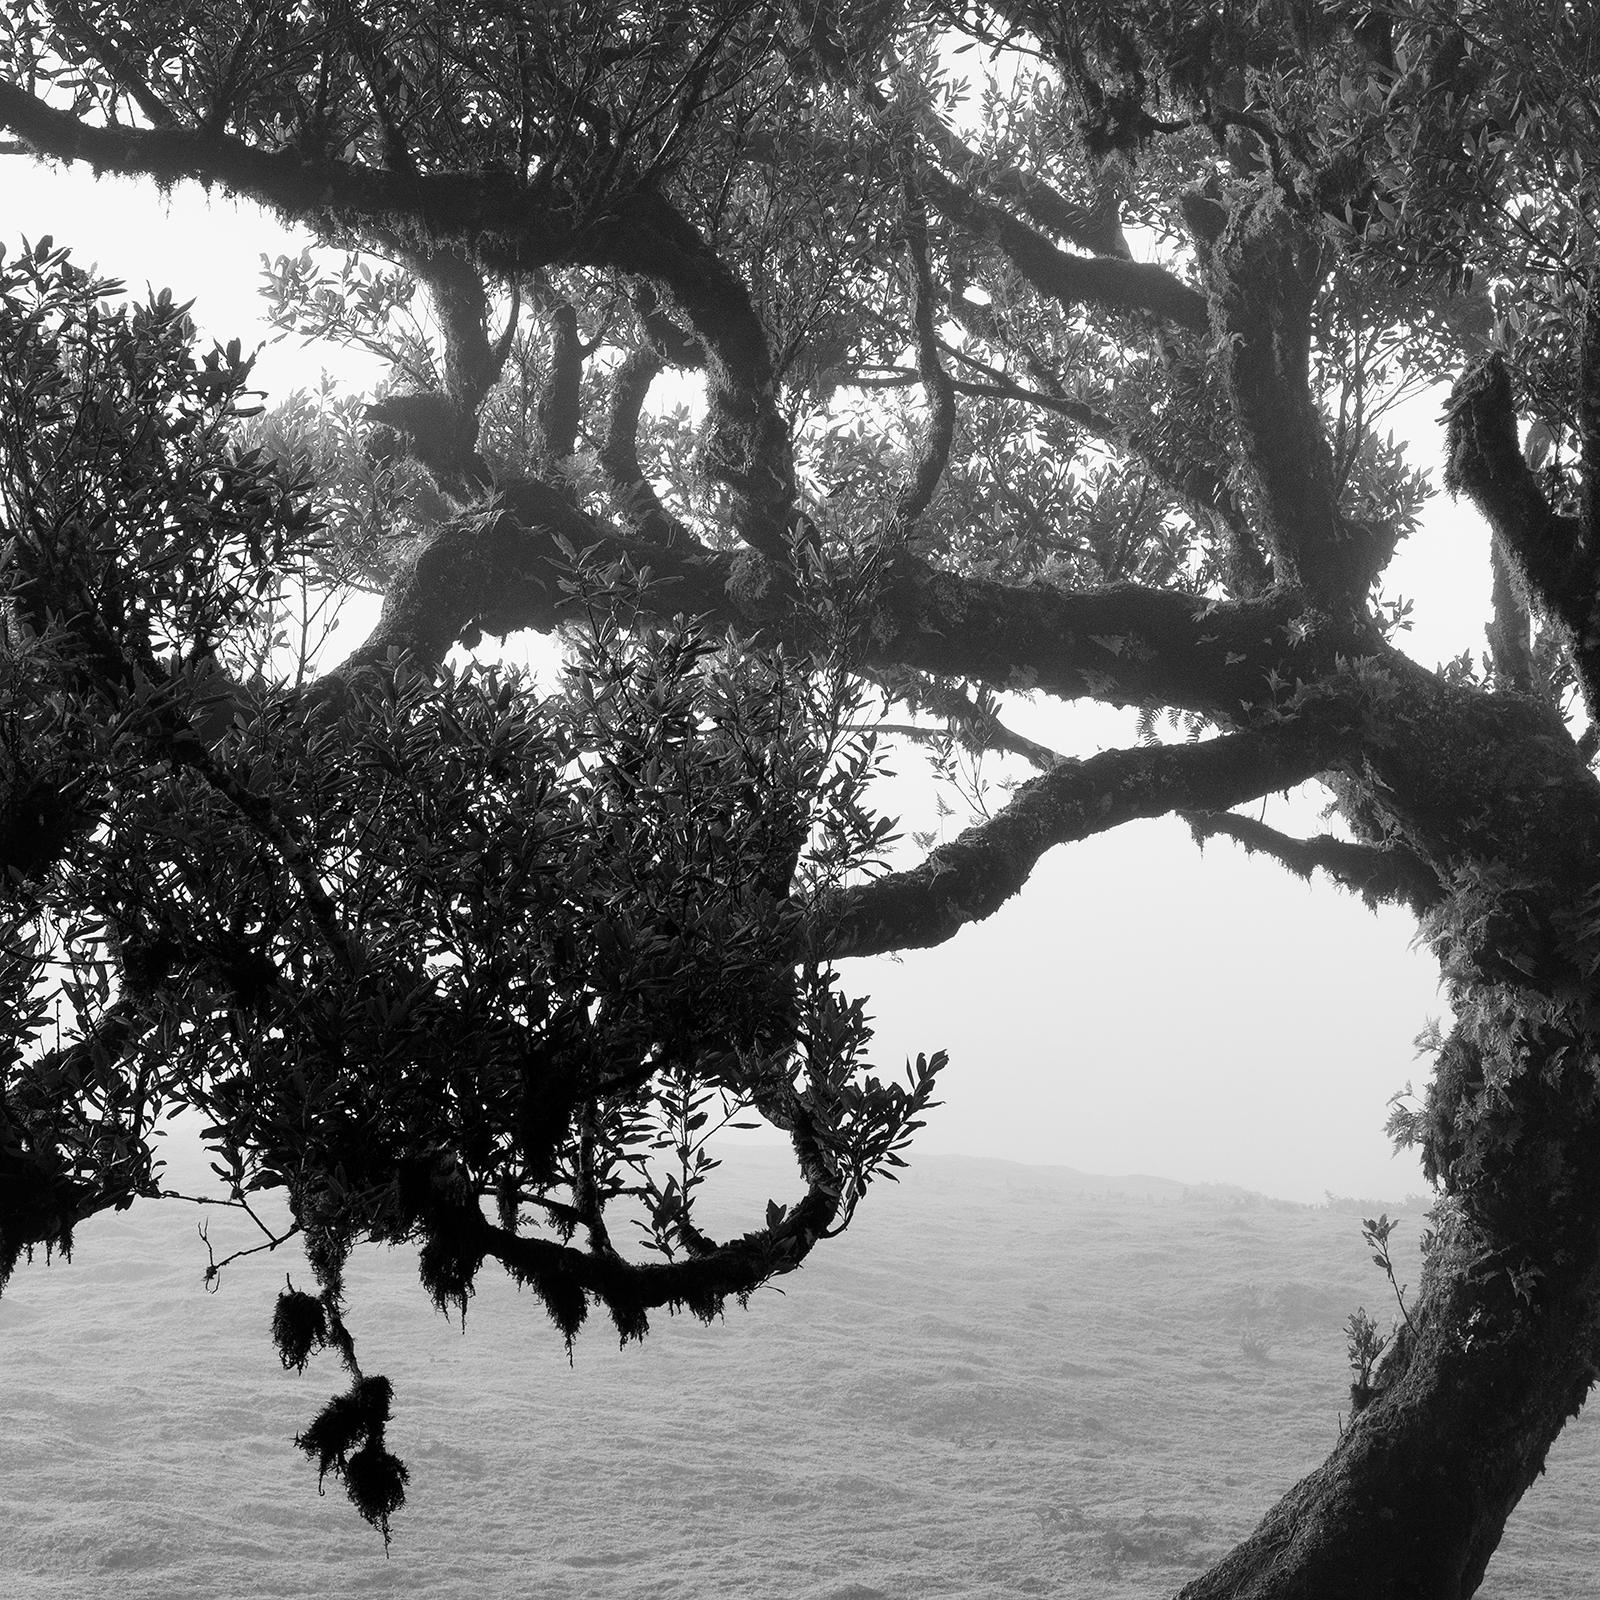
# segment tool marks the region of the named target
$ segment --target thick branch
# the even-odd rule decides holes
[[[1532,601],[1565,630],[1591,719],[1600,711],[1600,565],[1578,519],[1554,514],[1520,448],[1510,375],[1498,353],[1464,373],[1454,388],[1448,408],[1446,486],[1454,493],[1465,493],[1487,520],[1503,554]]]
[[[1015,584],[943,571],[904,550],[887,561],[869,597],[862,631],[863,667],[919,670],[1003,689],[1039,689],[1062,699],[1092,698],[1115,704],[1161,704],[1244,721],[1297,681],[1309,682],[1334,670],[1336,654],[1363,655],[1372,643],[1364,634],[1325,623],[1308,632],[1293,594],[1278,592],[1244,602],[1213,603],[1190,595],[1128,584],[1078,593],[1042,583]],[[683,528],[669,543],[619,529],[578,511],[552,487],[531,479],[500,484],[504,515],[449,523],[420,545],[391,587],[377,629],[338,674],[382,662],[393,648],[433,663],[475,628],[498,634],[554,627],[568,562],[557,541],[652,570],[662,612],[709,615],[751,636],[805,643],[804,619],[794,616],[782,594],[750,580],[748,555],[707,550]]]
[[[250,197],[297,221],[328,211],[350,226],[403,232],[425,220],[439,237],[470,241],[476,229],[494,224],[517,234],[532,266],[552,260],[571,245],[579,218],[575,208],[550,205],[529,216],[529,185],[507,173],[445,172],[418,175],[385,171],[325,158],[311,159],[293,149],[267,152],[226,134],[167,126],[149,129],[92,126],[11,84],[0,82],[0,124],[10,128],[42,157],[91,163],[97,171],[151,177],[163,185],[192,179]]]
[[[502,370],[507,351],[488,336],[488,300],[481,271],[456,250],[403,251],[407,263],[427,286],[444,341],[443,372],[445,391],[463,414],[474,416]]]
[[[1220,809],[1302,782],[1341,760],[1352,746],[1351,736],[1331,720],[1309,718],[1187,745],[1112,750],[1082,762],[1068,763],[1021,786],[1003,812],[935,850],[916,867],[846,890],[824,912],[823,949],[831,959],[942,944],[969,924],[990,916],[1024,886],[1041,857],[1054,846],[1092,836],[1133,820],[1193,809]]]
[[[747,1295],[774,1276],[794,1270],[829,1228],[839,1210],[839,1198],[814,1182],[805,1196],[774,1224],[719,1246],[706,1241],[702,1249],[672,1262],[635,1263],[609,1250],[583,1250],[548,1239],[516,1234],[492,1225],[481,1213],[469,1212],[461,1225],[473,1227],[475,1247],[500,1262],[520,1282],[534,1288],[569,1335],[582,1319],[585,1297],[593,1295],[607,1307],[624,1339],[644,1337],[649,1309],[685,1307],[706,1319],[718,1314],[726,1297]]]
[[[1084,256],[1061,250],[1046,236],[942,174],[930,169],[920,176],[928,199],[945,217],[996,247],[1037,290],[1064,306],[1091,305],[1108,310],[1147,314],[1193,331],[1203,331],[1207,325],[1205,298],[1162,267],[1111,257]]]
[[[541,471],[551,472],[558,463],[571,456],[576,447],[581,421],[581,386],[585,349],[579,334],[577,312],[571,304],[555,296],[547,296],[542,305],[552,342],[549,368],[537,402],[538,454]]]
[[[1600,291],[1592,288],[1588,298],[1581,337],[1577,375],[1577,427],[1580,456],[1582,529],[1589,550],[1600,550]]]
[[[1532,693],[1534,684],[1531,615],[1525,599],[1518,591],[1512,567],[1498,538],[1492,538],[1490,550],[1492,579],[1491,618],[1485,630],[1496,685],[1523,693]]]
[[[780,413],[767,338],[744,283],[665,197],[649,191],[618,194],[600,214],[585,199],[503,172],[396,173],[326,158],[310,162],[294,151],[264,152],[227,135],[171,129],[94,128],[9,84],[0,84],[0,124],[11,127],[42,155],[91,162],[100,170],[149,175],[167,184],[191,177],[251,197],[296,220],[324,214],[350,229],[424,238],[432,250],[451,243],[490,270],[511,279],[557,261],[611,268],[664,287],[703,349],[707,376],[708,468],[728,489],[730,521],[743,540],[779,565],[787,565],[796,500],[791,443]]]
[[[962,184],[981,184],[999,199],[1023,212],[1032,222],[1096,256],[1131,259],[1129,245],[1122,228],[1112,186],[1102,182],[1095,204],[1076,205],[1048,183],[1033,175],[983,160],[932,114],[921,122],[920,129],[939,159]]]
[[[648,279],[638,278],[629,287],[630,299],[644,335],[660,356],[665,365],[684,370],[699,370],[704,367],[705,353],[697,339],[683,331],[664,310],[654,287]]]
[[[1249,853],[1266,854],[1299,878],[1309,880],[1314,870],[1322,870],[1337,883],[1359,894],[1369,908],[1383,902],[1405,903],[1419,914],[1443,898],[1439,879],[1423,859],[1400,847],[1363,845],[1324,834],[1308,839],[1295,838],[1252,818],[1232,814],[1191,811],[1183,814],[1198,844],[1215,837],[1231,838]]]
[[[665,545],[693,542],[683,524],[667,510],[644,472],[638,456],[638,433],[643,407],[651,384],[664,368],[664,360],[654,344],[644,343],[631,350],[614,370],[611,380],[611,401],[605,434],[597,453],[598,462],[607,479],[618,512],[636,533],[652,542]]]
[[[1340,517],[1331,454],[1310,384],[1311,315],[1322,262],[1321,244],[1273,193],[1231,213],[1212,197],[1187,195],[1184,210],[1199,246],[1219,366],[1263,533],[1271,547],[1277,576],[1340,606],[1359,606],[1388,553]]]
[[[662,283],[693,330],[705,357],[707,415],[711,443],[706,456],[708,472],[727,486],[732,526],[747,544],[781,566],[788,565],[790,531],[798,508],[791,442],[776,401],[776,382],[766,336],[744,284],[689,224],[661,196],[639,196],[606,252],[606,259],[621,270]]]
[[[501,488],[511,511],[489,519],[470,518],[444,525],[401,567],[388,590],[378,622],[365,642],[344,662],[321,680],[319,692],[334,690],[355,670],[384,663],[392,652],[402,652],[426,667],[440,663],[456,642],[483,630],[505,633],[528,627],[545,631],[555,627],[563,567],[557,539],[579,549],[597,543],[598,528],[553,488],[531,480]]]
[[[1063,699],[1092,698],[1115,704],[1153,703],[1233,716],[1270,701],[1272,671],[1285,680],[1309,679],[1332,667],[1332,639],[1293,641],[1290,626],[1300,607],[1281,591],[1250,601],[1216,604],[1174,592],[1128,585],[1072,593],[1043,583],[1016,585],[944,572],[909,554],[896,556],[880,588],[870,630],[869,658],[874,664],[899,665],[1011,689],[1039,689]],[[1351,654],[1361,653],[1361,640],[1351,636],[1341,646]]]

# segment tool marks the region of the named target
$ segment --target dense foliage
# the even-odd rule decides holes
[[[20,152],[246,195],[348,254],[287,253],[268,267],[268,303],[283,329],[380,353],[393,376],[371,403],[300,395],[255,414],[236,347],[197,359],[171,302],[120,310],[48,247],[8,257],[1,286],[0,499],[9,540],[3,819],[12,1038],[0,1108],[3,1262],[161,1184],[149,1136],[170,1106],[199,1109],[234,1203],[283,1187],[320,1291],[285,1295],[275,1331],[288,1363],[333,1344],[354,1381],[301,1442],[385,1526],[404,1479],[383,1443],[389,1389],[357,1365],[339,1269],[355,1239],[416,1239],[429,1292],[460,1307],[486,1258],[533,1285],[568,1338],[593,1300],[630,1336],[657,1304],[706,1311],[798,1263],[896,1154],[930,1100],[937,1058],[886,1084],[867,1068],[864,1011],[836,992],[830,959],[937,944],[1017,893],[1048,848],[1159,813],[1414,911],[1441,960],[1455,1017],[1422,1102],[1395,1120],[1441,1190],[1425,1279],[1391,1341],[1361,1333],[1351,1419],[1333,1452],[1188,1596],[1470,1596],[1514,1506],[1600,1369],[1600,1054],[1594,1034],[1600,788],[1600,327],[1596,287],[1597,18],[1584,0],[1143,0],[1138,5],[695,0],[676,6],[18,2],[0,24],[0,120]],[[1398,648],[1407,608],[1383,578],[1430,488],[1383,423],[1400,396],[1450,381],[1445,483],[1489,524],[1496,581],[1485,656],[1429,671]],[[901,871],[876,865],[891,829],[871,817],[872,711],[900,701],[948,742],[1036,767],[994,814]],[[790,1133],[806,1194],[735,1241],[705,1239],[691,1207],[712,1126],[748,1112]],[[273,648],[279,601],[354,585],[383,593],[383,616],[360,650],[318,674]],[[1141,707],[1143,742],[1071,762],[1005,726],[1008,691]],[[556,692],[468,664],[458,647],[527,630],[563,635],[570,663]],[[1313,777],[1329,789],[1342,833],[1295,840],[1230,809]],[[614,1207],[631,1208],[643,1250],[612,1241]]]
[[[0,265],[0,364],[8,435],[0,475],[10,545],[4,820],[12,904],[6,935],[8,1093],[0,1165],[0,1283],[35,1244],[69,1249],[74,1220],[161,1189],[160,1127],[176,1110],[200,1111],[224,1191],[243,1208],[262,1190],[284,1189],[322,1292],[282,1294],[273,1332],[287,1365],[332,1342],[356,1377],[302,1440],[379,1521],[399,1502],[403,1471],[380,1451],[388,1385],[361,1374],[342,1318],[344,1261],[358,1240],[419,1242],[422,1283],[441,1308],[464,1307],[490,1254],[536,1292],[569,1342],[598,1299],[624,1338],[643,1338],[651,1306],[684,1306],[704,1317],[800,1259],[818,1233],[843,1226],[872,1175],[901,1145],[929,1097],[933,1069],[921,1061],[904,1089],[858,1071],[869,1029],[813,955],[808,900],[872,861],[890,830],[860,803],[876,761],[871,735],[850,731],[859,696],[841,660],[754,650],[691,619],[640,616],[638,575],[572,564],[569,660],[559,692],[543,696],[519,674],[469,666],[422,672],[398,652],[382,673],[319,680],[304,691],[220,663],[271,662],[275,588],[328,550],[303,484],[235,437],[249,405],[238,347],[194,359],[189,322],[169,296],[126,308],[46,242]],[[694,1225],[693,1196],[715,1161],[705,1146],[718,1128],[757,1111],[793,1133],[810,1189],[745,1239],[721,1249]],[[611,1242],[606,1216],[620,1199],[660,1266],[632,1264]],[[553,1239],[519,1232],[530,1207]],[[564,1248],[581,1227],[590,1251]]]

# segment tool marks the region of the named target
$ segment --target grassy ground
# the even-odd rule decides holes
[[[622,1352],[599,1320],[580,1339],[572,1367],[535,1301],[486,1276],[462,1332],[430,1311],[403,1252],[367,1252],[352,1271],[352,1319],[365,1363],[397,1386],[391,1441],[413,1473],[390,1558],[336,1490],[319,1500],[312,1471],[288,1442],[340,1380],[326,1357],[302,1378],[280,1371],[265,1331],[288,1251],[231,1268],[219,1294],[202,1293],[194,1208],[138,1210],[85,1230],[73,1264],[23,1267],[0,1304],[0,1501],[7,1509],[0,1592],[40,1600],[424,1595],[442,1600],[604,1600],[622,1596],[864,1600],[1042,1595],[1100,1600],[1167,1595],[1217,1555],[1332,1444],[1348,1399],[1342,1322],[1361,1303],[1386,1325],[1394,1306],[1351,1215],[1266,1205],[1152,1180],[1107,1181],[997,1162],[932,1157],[870,1198],[855,1226],[785,1285],[713,1327],[663,1320],[646,1344]],[[1590,1594],[1600,1562],[1600,1429],[1580,1418],[1516,1518],[1483,1594],[1493,1600],[1571,1600]],[[750,1226],[755,1203],[793,1191],[775,1151],[730,1161],[720,1202],[727,1225]],[[1414,1277],[1420,1209],[1398,1234],[1401,1275]]]

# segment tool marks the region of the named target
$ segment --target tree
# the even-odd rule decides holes
[[[234,190],[362,255],[330,277],[309,256],[275,263],[269,288],[283,326],[383,351],[395,382],[366,412],[297,402],[255,417],[238,348],[196,359],[170,299],[128,312],[44,244],[6,261],[0,285],[0,492],[9,536],[3,820],[10,1036],[0,1103],[0,1265],[159,1185],[150,1134],[171,1107],[199,1108],[233,1201],[283,1188],[319,1290],[285,1292],[274,1331],[286,1363],[334,1346],[353,1378],[300,1441],[380,1525],[403,1498],[403,1470],[383,1446],[389,1388],[358,1367],[339,1271],[357,1238],[415,1239],[434,1299],[462,1307],[487,1259],[534,1287],[568,1340],[594,1301],[632,1338],[658,1304],[711,1310],[797,1265],[898,1153],[933,1094],[938,1057],[887,1083],[866,1068],[862,1005],[839,996],[830,960],[936,944],[1006,901],[1049,848],[1161,813],[1418,915],[1455,1011],[1422,1102],[1394,1116],[1439,1191],[1422,1283],[1381,1362],[1362,1344],[1350,1418],[1330,1456],[1186,1597],[1470,1596],[1509,1516],[1600,1369],[1600,923],[1592,890],[1600,821],[1600,318],[1594,308],[1597,119],[1591,7],[1446,0],[832,6],[825,0],[693,0],[680,6],[23,4],[0,25],[0,121],[30,154]],[[1405,611],[1379,585],[1428,488],[1378,424],[1399,394],[1450,380],[1446,484],[1489,523],[1497,576],[1486,657],[1430,672],[1396,646]],[[904,870],[874,869],[890,829],[870,813],[869,692],[1039,769],[1000,810]],[[727,1244],[699,1232],[691,1203],[712,1122],[753,1111],[792,1135],[806,1194]],[[284,581],[381,588],[383,619],[351,659],[307,682],[274,669],[270,617]],[[1145,740],[1069,762],[1005,727],[1005,690],[1142,707]],[[458,642],[559,628],[573,653],[561,695],[447,660]],[[1312,778],[1327,787],[1344,833],[1293,839],[1231,809]],[[994,68],[978,106],[964,110],[951,75],[962,51]],[[619,1249],[606,1223],[631,1202],[657,1260]],[[649,404],[669,371],[702,385],[699,409]],[[52,994],[77,1020],[44,1048]]]

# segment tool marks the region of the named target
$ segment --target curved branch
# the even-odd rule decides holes
[[[684,370],[698,370],[704,367],[705,353],[699,342],[675,323],[662,306],[653,284],[647,279],[639,278],[629,286],[629,297],[646,339],[657,352],[665,365]]]
[[[474,1248],[500,1262],[518,1283],[534,1289],[569,1340],[583,1319],[588,1295],[603,1302],[623,1339],[642,1338],[647,1330],[647,1311],[661,1307],[686,1308],[706,1321],[719,1313],[727,1296],[746,1296],[770,1279],[796,1269],[818,1240],[825,1236],[839,1210],[839,1198],[813,1182],[804,1197],[772,1224],[722,1245],[704,1241],[704,1248],[672,1262],[631,1263],[611,1249],[584,1250],[549,1239],[524,1236],[493,1225],[477,1211],[467,1211],[461,1226],[471,1228]]]
[[[707,377],[708,469],[729,491],[729,517],[737,534],[757,552],[786,569],[797,500],[791,440],[777,404],[776,385],[766,335],[743,281],[663,195],[647,191],[619,194],[599,213],[580,196],[563,195],[552,182],[527,181],[508,172],[396,173],[327,158],[311,161],[293,151],[264,152],[225,134],[187,130],[95,128],[9,84],[0,84],[0,119],[42,155],[92,162],[99,170],[149,175],[164,183],[197,178],[260,201],[292,219],[334,216],[342,227],[376,233],[412,232],[470,254],[482,267],[510,278],[559,261],[617,270],[661,285],[688,323],[704,353]]]
[[[672,520],[645,474],[638,456],[638,430],[648,390],[665,365],[658,351],[647,342],[630,350],[611,375],[611,398],[606,432],[597,453],[598,462],[607,479],[618,508],[636,530],[648,536],[655,535],[670,543]]]
[[[936,945],[996,911],[1023,887],[1041,857],[1054,846],[1098,834],[1128,821],[1192,809],[1219,809],[1300,783],[1344,759],[1356,747],[1353,735],[1337,721],[1306,716],[1298,720],[1187,745],[1111,750],[1081,762],[1068,762],[1020,787],[1002,812],[935,850],[919,865],[844,891],[821,909],[821,946],[831,960]]]
[[[1036,290],[1065,306],[1092,305],[1108,310],[1147,314],[1197,333],[1208,326],[1205,298],[1163,267],[1112,257],[1083,256],[1064,251],[1043,234],[939,172],[929,170],[922,179],[927,196],[946,218],[995,246]]]
[[[791,438],[777,404],[777,386],[767,337],[744,283],[699,234],[662,196],[642,195],[618,211],[618,222],[602,254],[605,263],[664,286],[692,329],[705,358],[708,443],[706,470],[728,488],[731,524],[744,542],[783,569],[790,564],[790,532],[798,509]]]
[[[607,480],[616,509],[635,534],[655,545],[687,548],[697,544],[692,533],[662,502],[638,458],[638,432],[643,406],[651,385],[666,365],[656,345],[647,342],[632,349],[613,371],[606,432],[597,452],[598,463]]]
[[[1293,874],[1307,880],[1319,868],[1340,885],[1359,894],[1370,909],[1382,902],[1403,903],[1419,914],[1443,900],[1444,892],[1437,875],[1422,858],[1398,846],[1368,846],[1324,834],[1308,839],[1295,838],[1254,819],[1229,813],[1186,811],[1181,814],[1199,845],[1214,837],[1226,837],[1242,845],[1248,853],[1268,855]]]

